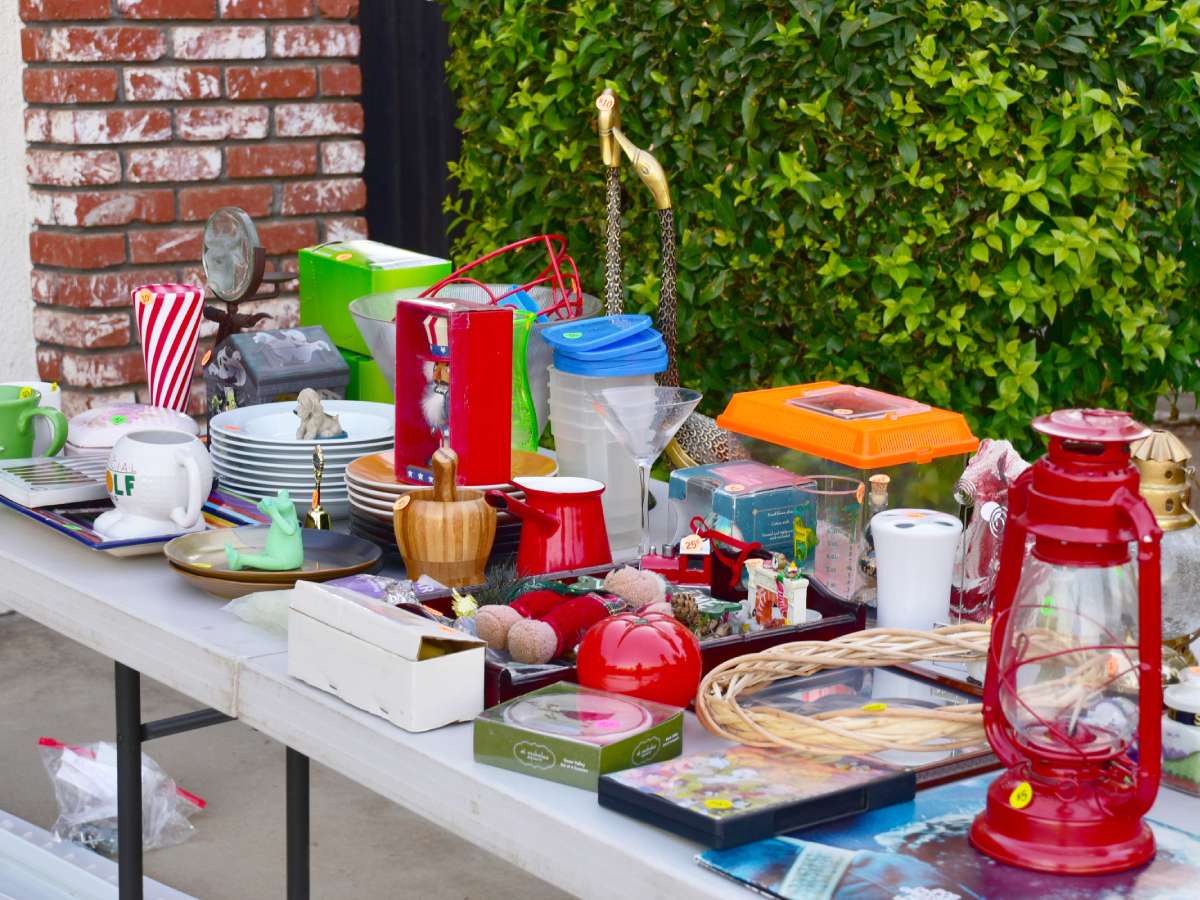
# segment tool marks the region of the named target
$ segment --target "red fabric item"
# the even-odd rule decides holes
[[[593,625],[609,616],[611,611],[601,598],[593,594],[571,598],[540,618],[553,628],[558,641],[557,648],[553,656],[560,657],[578,643],[584,633]]]
[[[525,618],[540,619],[570,598],[555,591],[547,589],[538,589],[523,594],[510,604],[511,608]]]

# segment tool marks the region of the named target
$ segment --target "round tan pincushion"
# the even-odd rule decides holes
[[[523,618],[516,610],[504,605],[487,605],[479,608],[475,615],[476,625],[476,631],[479,638],[485,641],[491,649],[501,651],[506,649],[511,628]]]
[[[514,623],[508,631],[508,649],[514,660],[521,663],[532,664],[546,663],[554,657],[558,649],[558,636],[553,628],[545,622],[528,619],[523,619]]]

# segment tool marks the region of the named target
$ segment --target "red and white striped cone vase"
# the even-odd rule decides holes
[[[151,405],[186,412],[193,367],[197,353],[203,306],[203,289],[194,285],[176,284],[153,284],[140,287],[131,292],[140,335]]]

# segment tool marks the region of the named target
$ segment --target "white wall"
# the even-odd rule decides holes
[[[36,378],[30,285],[31,267],[29,253],[30,204],[25,175],[25,150],[23,121],[22,68],[20,45],[21,22],[18,13],[19,4],[13,0],[0,0],[0,381]]]

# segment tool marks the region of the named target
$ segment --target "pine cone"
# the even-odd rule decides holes
[[[705,623],[696,601],[696,593],[688,591],[681,591],[673,594],[671,598],[671,604],[673,616],[695,634],[701,635]]]

